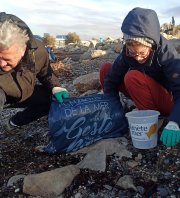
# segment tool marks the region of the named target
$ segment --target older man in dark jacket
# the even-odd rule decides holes
[[[25,108],[23,111],[19,112],[12,117],[8,121],[5,125],[5,129],[10,132],[15,131],[23,126],[47,114],[50,107],[52,92],[58,100],[62,102],[64,98],[68,97],[68,93],[66,89],[59,86],[58,79],[54,75],[52,71],[49,63],[49,59],[47,51],[43,43],[39,41],[34,39],[32,33],[26,24],[22,20],[17,17],[13,15],[2,12],[0,15],[0,105],[1,111],[5,106],[12,107],[21,107]],[[39,80],[39,83],[36,81]]]
[[[160,34],[160,24],[156,13],[154,10],[141,8],[135,8],[130,11],[124,20],[121,28],[124,36],[125,44],[121,54],[117,58],[112,66],[109,64],[103,64],[100,69],[100,79],[105,93],[113,94],[118,96],[118,91],[122,92],[133,100],[137,108],[141,110],[151,109],[153,110],[157,110],[163,115],[168,115],[168,122],[161,135],[161,139],[164,144],[168,146],[173,146],[180,142],[180,131],[179,127],[180,123],[180,56],[170,42],[161,35]]]

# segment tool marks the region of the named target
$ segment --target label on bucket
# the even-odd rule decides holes
[[[147,141],[151,140],[156,137],[157,133],[156,134],[158,126],[157,123],[153,123],[139,124],[135,124],[131,123],[130,126],[130,130],[132,139],[136,139],[140,141]]]

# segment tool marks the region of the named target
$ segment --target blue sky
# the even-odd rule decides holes
[[[11,14],[13,14],[17,16],[27,23],[27,24],[32,30],[33,34],[37,34],[41,36],[45,33],[49,33],[54,36],[58,34],[67,34],[70,32],[75,32],[79,35],[81,39],[90,39],[93,37],[101,37],[105,38],[109,36],[109,37],[118,38],[122,36],[121,29],[121,25],[124,18],[130,10],[136,7],[140,7],[154,9],[157,13],[159,18],[160,24],[171,21],[171,17],[174,16],[176,24],[180,24],[180,1],[176,0],[131,0],[63,0],[4,0],[0,7],[1,7],[1,12],[5,12]]]

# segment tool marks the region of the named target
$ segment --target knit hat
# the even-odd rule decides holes
[[[128,40],[131,40],[136,41],[148,47],[153,47],[151,46],[155,44],[153,40],[149,38],[145,37],[140,37],[128,35],[124,33],[123,34],[125,42]]]

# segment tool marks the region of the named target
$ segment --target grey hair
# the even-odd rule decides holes
[[[26,44],[29,39],[29,37],[26,30],[24,30],[19,27],[18,27],[16,23],[11,21],[11,20],[6,21],[2,22],[0,22],[0,50],[6,50],[10,48],[13,44],[17,44],[18,45],[18,49],[21,50],[25,48],[26,46]]]

